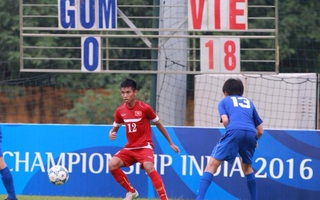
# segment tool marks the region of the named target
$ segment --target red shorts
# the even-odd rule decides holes
[[[141,149],[130,150],[126,149],[122,149],[115,154],[114,157],[117,157],[121,159],[124,163],[126,167],[128,167],[138,162],[141,164],[141,168],[143,163],[148,161],[154,163],[154,153],[153,149],[145,148],[143,148]]]

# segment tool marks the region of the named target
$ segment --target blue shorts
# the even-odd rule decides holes
[[[242,162],[246,164],[252,164],[252,158],[254,154],[256,146],[256,133],[252,131],[238,130],[232,130],[225,133],[213,150],[211,156],[218,160],[223,161],[227,161],[231,163],[233,163],[235,159],[239,154],[242,159]]]

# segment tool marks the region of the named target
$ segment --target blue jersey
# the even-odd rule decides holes
[[[226,131],[231,130],[241,130],[256,131],[256,127],[262,123],[262,121],[258,114],[252,101],[242,96],[234,95],[231,96],[227,96],[219,102],[218,108],[220,116],[220,118],[223,114],[228,116],[229,120],[228,124],[226,128]]]

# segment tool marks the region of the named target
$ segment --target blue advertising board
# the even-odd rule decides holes
[[[113,141],[108,140],[109,125],[70,125],[36,124],[2,124],[1,129],[3,137],[3,149],[5,159],[13,175],[17,194],[25,195],[68,196],[123,197],[126,191],[115,182],[108,168],[108,163],[111,157],[126,143],[124,126],[120,128],[117,139]],[[259,141],[259,145],[256,151],[253,165],[256,174],[259,199],[317,199],[320,194],[320,132],[308,130],[267,130]],[[173,152],[166,140],[157,129],[153,126],[153,137],[155,145],[155,163],[156,169],[162,177],[169,197],[183,199],[194,199],[204,169],[214,146],[224,132],[224,128],[174,127],[166,127],[175,144],[180,147],[180,154]],[[241,171],[240,159],[236,159],[233,164],[223,163],[215,174],[214,179],[206,195],[206,199],[214,200],[219,199],[248,199],[248,192],[245,179]],[[141,198],[158,198],[149,178],[138,164],[127,168],[123,168],[132,184],[139,192]],[[49,182],[47,175],[48,168],[56,164],[64,165],[70,173],[69,181],[63,186],[56,186]],[[0,186],[0,193],[5,194],[4,188]]]

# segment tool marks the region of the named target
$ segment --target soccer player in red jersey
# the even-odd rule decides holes
[[[139,195],[137,191],[130,183],[126,175],[120,168],[125,166],[128,167],[138,162],[141,164],[142,169],[144,169],[151,180],[161,200],[166,200],[168,199],[162,179],[154,167],[154,155],[151,126],[149,121],[152,121],[167,140],[173,150],[178,153],[180,152],[179,148],[173,143],[168,133],[160,121],[158,116],[149,105],[136,99],[136,96],[138,92],[136,82],[130,79],[126,79],[120,84],[121,91],[121,95],[124,101],[124,103],[118,107],[115,113],[113,126],[109,133],[110,140],[116,140],[117,132],[121,125],[125,124],[126,130],[127,144],[110,159],[109,164],[109,168],[111,173],[115,179],[127,192],[125,200],[136,199]]]

